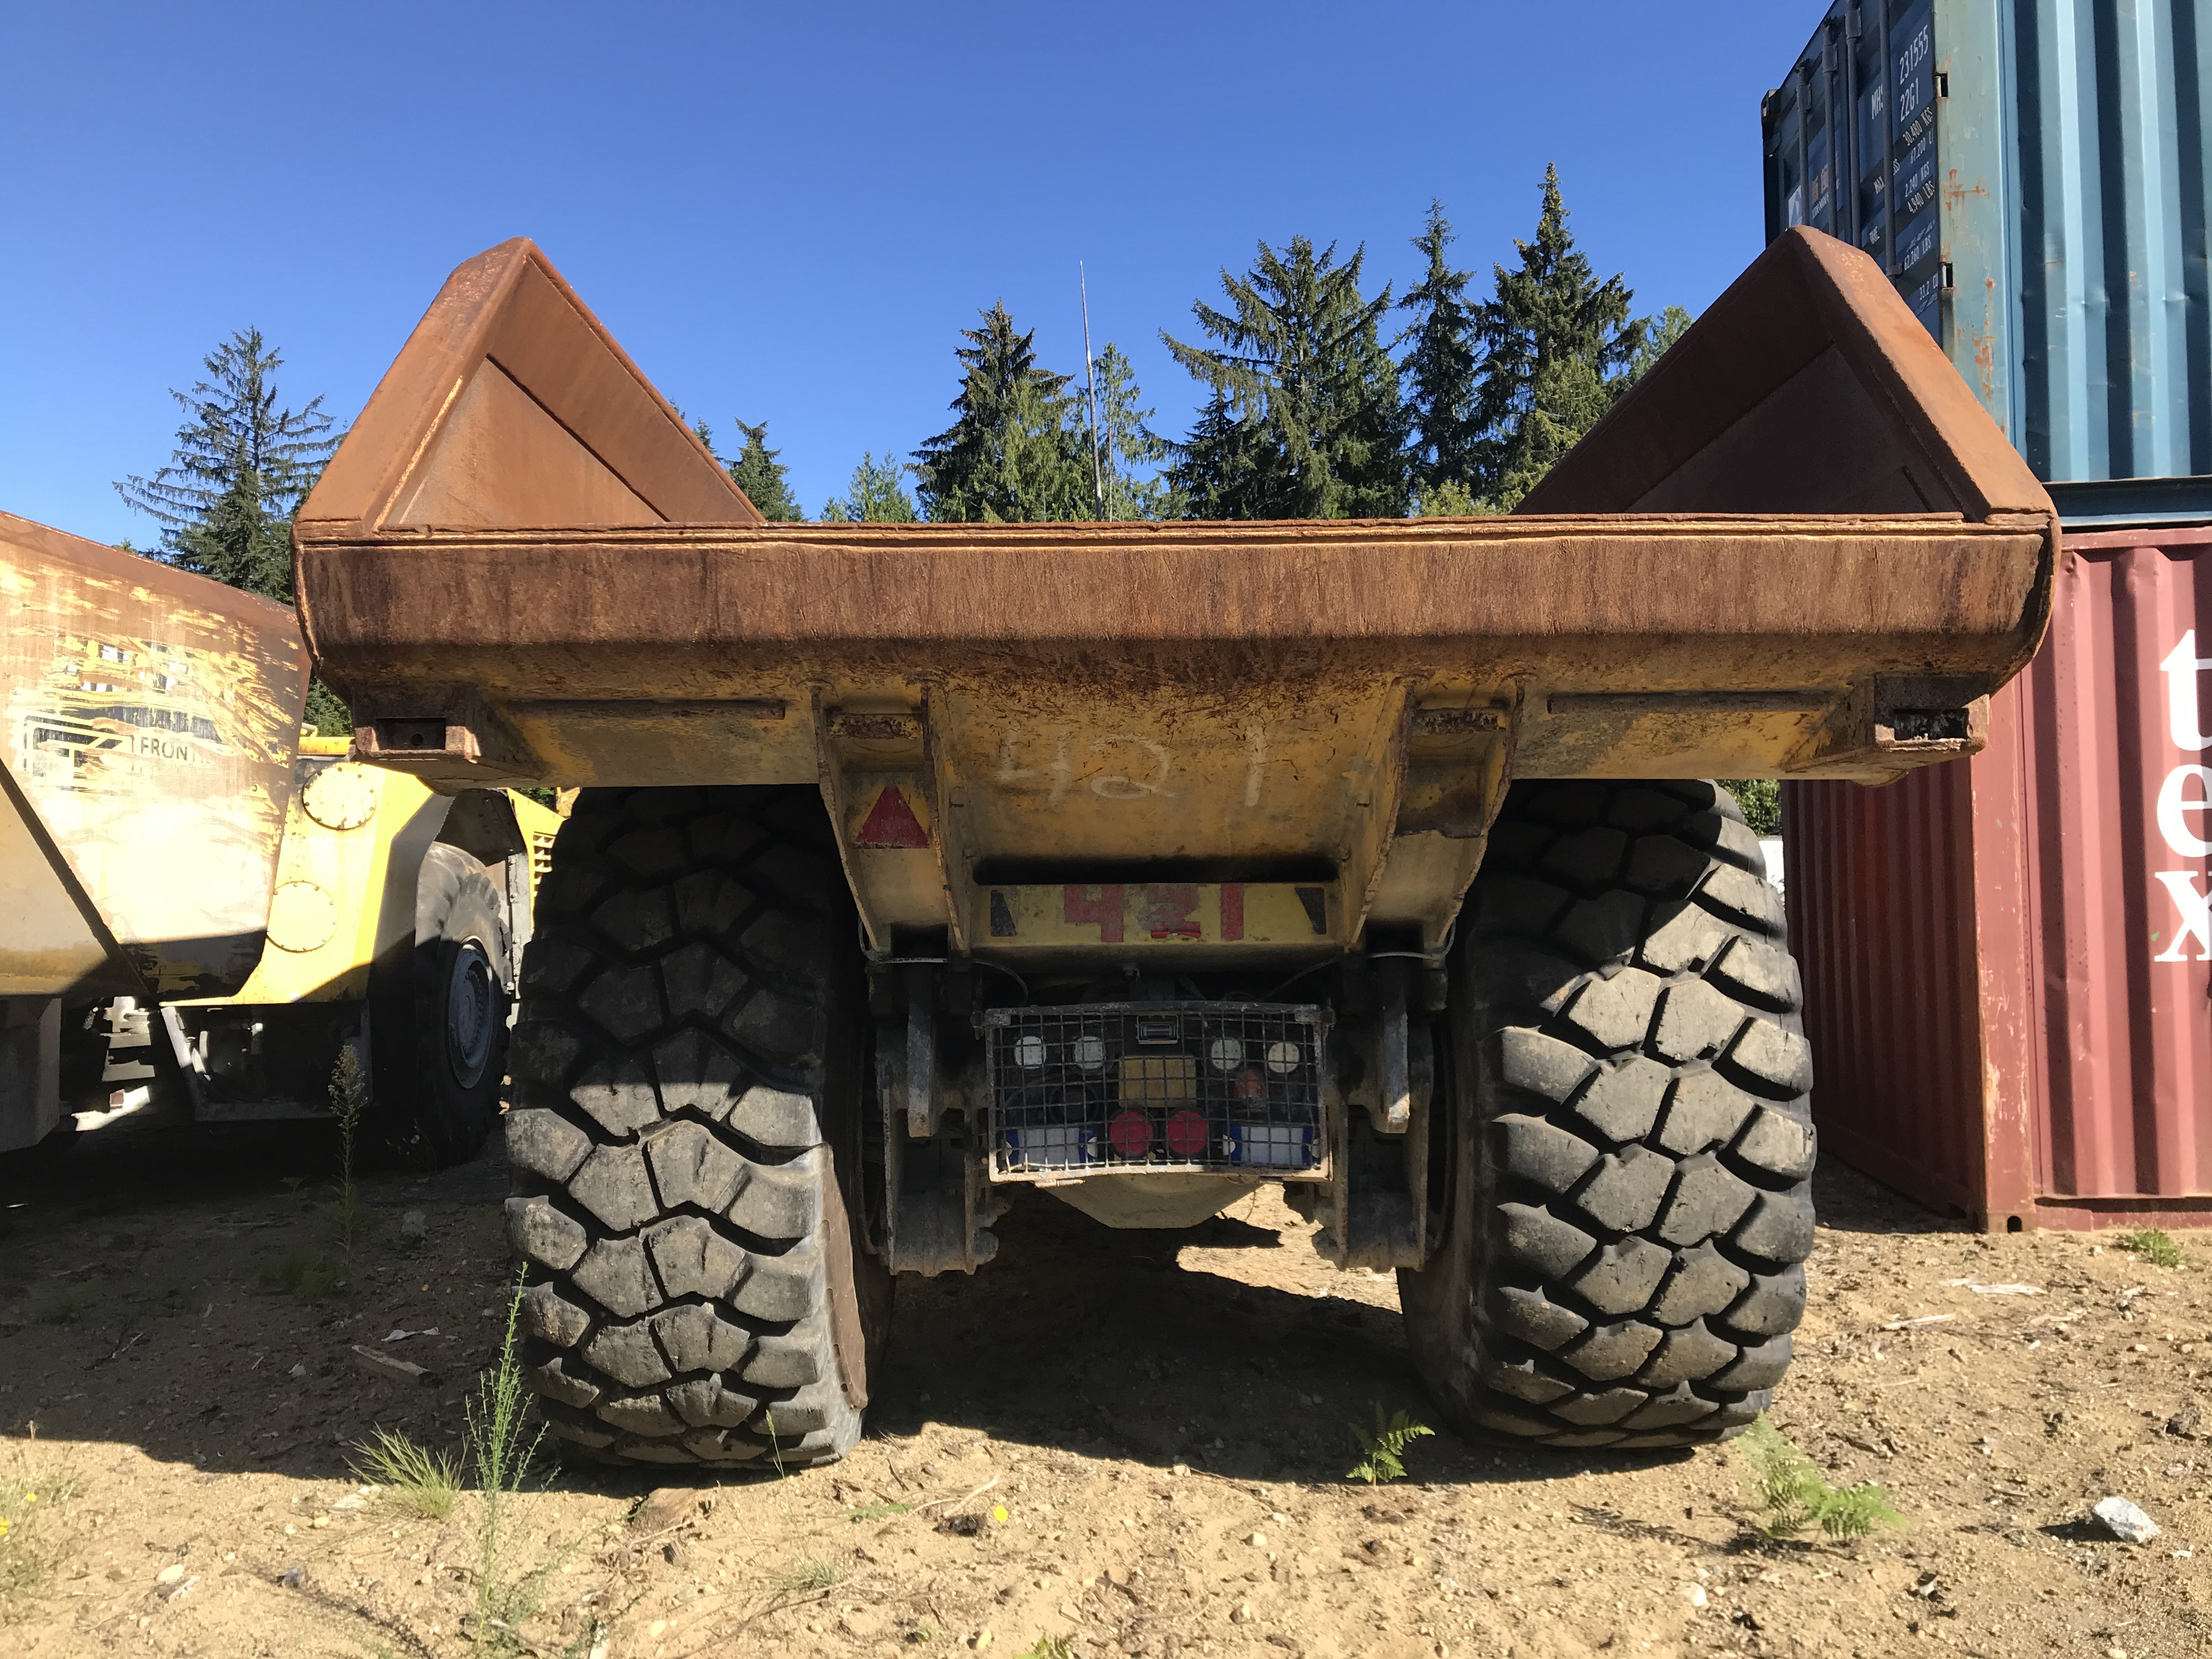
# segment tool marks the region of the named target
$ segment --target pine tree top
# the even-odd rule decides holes
[[[1410,383],[1407,397],[1412,465],[1425,497],[1449,485],[1466,495],[1474,476],[1477,428],[1474,417],[1478,361],[1474,341],[1475,309],[1465,295],[1474,273],[1452,267],[1447,252],[1456,238],[1438,200],[1432,199],[1424,231],[1411,244],[1425,260],[1424,276],[1400,303],[1414,319],[1400,340],[1411,345],[1401,367]]]
[[[889,451],[880,459],[868,451],[852,473],[846,496],[826,502],[819,517],[822,522],[915,523],[921,517],[904,483],[905,467]]]
[[[955,349],[963,371],[961,390],[950,406],[957,416],[953,425],[913,452],[921,504],[933,521],[1040,521],[1091,517],[1093,511],[1091,465],[1067,389],[1072,377],[1043,369],[1035,361],[1034,332],[1020,333],[1000,301],[981,313],[981,327],[961,331],[968,344]]]
[[[1397,366],[1380,340],[1379,321],[1394,306],[1389,287],[1371,300],[1360,292],[1364,247],[1338,264],[1334,243],[1317,251],[1310,238],[1294,236],[1280,252],[1262,240],[1249,274],[1220,273],[1226,311],[1200,301],[1192,308],[1200,328],[1218,346],[1188,343],[1164,332],[1161,337],[1178,362],[1210,389],[1208,404],[1170,474],[1196,514],[1234,518],[1395,516],[1405,505],[1404,440]]]
[[[1575,246],[1554,165],[1546,172],[1539,223],[1534,240],[1516,242],[1522,258],[1517,270],[1495,266],[1495,296],[1475,309],[1475,335],[1481,357],[1473,406],[1474,471],[1482,488],[1477,492],[1501,508],[1510,508],[1604,413],[1627,382],[1624,372],[1644,343],[1647,324],[1631,316],[1632,293],[1620,274],[1600,283],[1587,257]]]
[[[731,478],[769,522],[798,522],[805,516],[787,483],[787,468],[779,462],[781,451],[766,447],[767,422],[748,423],[740,419],[735,422],[746,441],[737,459],[726,464]]]
[[[203,361],[209,378],[171,395],[189,416],[178,431],[171,462],[150,477],[132,475],[114,485],[125,501],[161,526],[161,559],[283,602],[292,599],[289,522],[338,442],[319,396],[297,410],[280,407],[274,372],[283,365],[282,354],[251,328],[236,332]]]

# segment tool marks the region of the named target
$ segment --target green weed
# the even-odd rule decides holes
[[[367,1442],[356,1443],[351,1470],[362,1483],[380,1486],[392,1499],[424,1517],[442,1520],[451,1513],[459,1490],[460,1471],[451,1455],[434,1452],[396,1431],[379,1426]]]
[[[1016,1656],[1014,1659],[1076,1659],[1076,1653],[1072,1638],[1065,1637],[1042,1637],[1032,1647]]]
[[[501,1347],[495,1366],[483,1376],[465,1407],[466,1441],[479,1497],[477,1586],[474,1637],[479,1653],[495,1650],[495,1644],[509,1644],[515,1626],[533,1613],[551,1562],[532,1573],[516,1577],[507,1559],[511,1507],[532,1474],[544,1431],[532,1429],[526,1419],[530,1397],[517,1354],[517,1334],[525,1279],[518,1274],[509,1306]]]
[[[873,1521],[910,1513],[913,1506],[903,1503],[893,1502],[879,1502],[854,1508],[849,1512],[850,1519],[856,1522]]]
[[[359,1195],[354,1171],[357,1133],[370,1099],[369,1082],[353,1044],[343,1045],[331,1073],[327,1092],[340,1133],[340,1183],[336,1197],[324,1212],[349,1267],[356,1244],[372,1229],[376,1217]]]
[[[1347,1425],[1361,1455],[1360,1462],[1346,1473],[1346,1480],[1364,1480],[1372,1486],[1404,1479],[1407,1474],[1403,1461],[1404,1449],[1413,1439],[1433,1436],[1434,1430],[1411,1419],[1403,1409],[1386,1416],[1379,1401],[1373,1403],[1375,1423],[1371,1432],[1355,1423]]]
[[[2114,1242],[2117,1248],[2136,1254],[2152,1265],[2166,1268],[2179,1268],[2188,1265],[2188,1257],[2168,1233],[2158,1229],[2142,1229],[2123,1235]]]
[[[38,1591],[53,1566],[62,1547],[56,1515],[76,1493],[76,1481],[69,1471],[44,1459],[34,1446],[0,1462],[0,1605]]]
[[[1832,1486],[1817,1468],[1760,1412],[1739,1442],[1750,1468],[1753,1491],[1765,1513],[1754,1524],[1770,1539],[1790,1538],[1814,1525],[1832,1539],[1851,1540],[1868,1534],[1877,1524],[1902,1528],[1905,1518],[1891,1505],[1887,1490],[1873,1482],[1841,1489]]]
[[[308,1300],[321,1300],[333,1295],[345,1286],[346,1278],[343,1265],[327,1252],[318,1249],[298,1249],[287,1253],[274,1267],[263,1270],[262,1279],[270,1288]]]

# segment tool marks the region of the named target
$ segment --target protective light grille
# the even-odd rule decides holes
[[[982,1015],[992,1089],[992,1174],[1007,1179],[1115,1170],[1266,1171],[1277,1176],[1315,1176],[1322,1172],[1322,1067],[1329,1015],[1314,1006],[1243,1003],[1183,1002],[1076,1005],[989,1010]]]

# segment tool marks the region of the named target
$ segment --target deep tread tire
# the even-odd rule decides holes
[[[1479,1437],[1566,1447],[1679,1448],[1738,1433],[1770,1400],[1805,1304],[1802,1261],[1813,1245],[1811,1061],[1802,1031],[1800,982],[1759,846],[1728,793],[1706,781],[1514,785],[1468,902],[1450,989],[1450,1109],[1439,1115],[1439,1158],[1447,1160],[1442,1237],[1425,1268],[1400,1275],[1411,1349],[1425,1380],[1462,1429]]]
[[[510,1244],[528,1266],[526,1363],[554,1435],[570,1453],[604,1461],[788,1468],[838,1459],[859,1440],[872,1358],[888,1328],[891,1281],[865,1240],[862,1092],[867,1024],[853,908],[819,795],[809,788],[586,790],[556,838],[524,964],[507,1141],[516,1194],[507,1202]]]
[[[510,994],[504,965],[512,959],[505,903],[493,877],[477,859],[453,846],[434,842],[427,851],[417,877],[415,939],[403,959],[387,967],[373,1014],[371,1049],[375,1070],[374,1126],[387,1152],[404,1164],[436,1169],[467,1160],[478,1152],[496,1121],[507,1059]]]

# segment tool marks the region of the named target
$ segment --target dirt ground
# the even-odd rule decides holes
[[[510,1512],[495,1571],[507,1583],[535,1576],[541,1610],[506,1648],[606,1659],[706,1655],[1294,1656],[1373,1659],[1462,1656],[1894,1655],[1923,1644],[1996,1658],[2177,1659],[2212,1650],[2212,1417],[2192,1427],[2212,1380],[2207,1271],[2156,1267],[2094,1236],[1972,1237],[1833,1165],[1824,1173],[1809,1313],[1775,1419],[1835,1480],[1885,1483],[1909,1525],[1860,1544],[1768,1543],[1753,1532],[1740,1450],[1626,1459],[1491,1450],[1445,1432],[1407,1370],[1393,1279],[1329,1270],[1272,1189],[1193,1234],[1110,1233],[1040,1194],[1001,1223],[1001,1258],[978,1275],[902,1285],[895,1347],[861,1449],[836,1468],[657,1491],[668,1479],[567,1469]],[[356,1255],[352,1287],[318,1300],[271,1287],[288,1255],[322,1243],[320,1156],[309,1143],[269,1132],[86,1145],[51,1168],[0,1167],[0,1652],[18,1656],[469,1654],[482,1513],[467,1494],[444,1522],[416,1517],[348,1474],[349,1447],[379,1425],[455,1446],[466,1388],[495,1352],[508,1282],[495,1213],[505,1178],[495,1152],[445,1176],[368,1180],[382,1225]],[[1347,1481],[1352,1420],[1382,1405],[1439,1425],[1409,1448],[1410,1480],[1375,1490]],[[2112,1493],[2136,1501],[2166,1530],[2151,1544],[2121,1544],[2086,1517]],[[355,1344],[425,1364],[440,1381],[416,1387],[362,1370]],[[2212,1265],[2212,1236],[2182,1237],[2195,1261]]]

